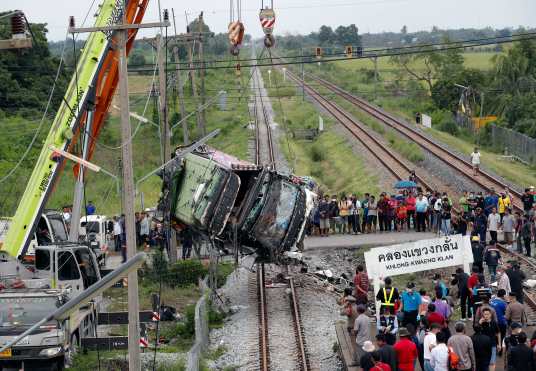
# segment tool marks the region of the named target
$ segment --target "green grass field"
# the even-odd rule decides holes
[[[237,92],[237,83],[233,70],[208,71],[206,81],[207,101],[221,90],[228,90],[227,109],[221,112],[217,104],[210,105],[206,112],[206,129],[208,133],[217,128],[221,129],[221,133],[207,144],[239,157],[247,159],[248,130],[244,130],[249,120],[249,114],[247,110],[248,87],[245,81],[242,93]],[[134,175],[135,181],[161,165],[159,130],[150,124],[141,124],[138,129],[138,121],[131,118],[132,133],[136,135],[132,139]],[[119,162],[121,156],[119,111],[111,108],[91,161],[116,175],[120,175]],[[86,201],[93,201],[97,207],[98,212],[110,215],[119,214],[121,209],[121,194],[114,179],[103,173],[87,172]],[[0,125],[13,126],[13,135],[9,134],[2,140],[18,144],[16,152],[3,154],[0,148],[0,178],[10,170],[30,141],[37,123],[15,118],[0,118]],[[6,187],[0,187],[0,215],[12,215],[24,190],[23,186],[32,171],[35,159],[41,149],[37,144],[31,155]],[[46,207],[56,209],[72,203],[75,178],[72,171],[72,163],[68,162],[60,179]],[[152,75],[130,75],[129,82],[130,110],[141,115],[147,100],[147,93],[151,88]],[[144,207],[155,207],[160,193],[160,177],[152,176],[138,186],[136,197],[136,209],[140,211],[142,196],[144,200]],[[170,86],[168,100],[169,124],[173,125],[179,120],[177,98]],[[193,112],[197,106],[190,93],[189,84],[184,85],[186,109],[187,113]],[[150,98],[145,117],[158,123],[158,113],[154,107],[156,98]],[[187,120],[191,139],[199,138],[200,134],[196,128],[196,114]],[[182,127],[178,125],[172,134],[172,147],[183,144]],[[46,135],[49,127],[42,129],[42,136]],[[116,94],[113,105],[119,105]],[[248,72],[244,69],[245,77]]]
[[[493,67],[492,58],[499,53],[483,52],[467,52],[463,54],[465,62],[464,64],[466,68],[472,68],[484,70],[488,70]],[[352,60],[333,62],[338,67],[354,71],[362,69],[367,69],[374,70],[374,63],[372,59],[354,59]],[[397,66],[393,65],[388,57],[378,58],[378,68],[380,72],[391,71],[398,68]],[[411,65],[419,69],[425,66],[420,62]]]
[[[280,146],[290,166],[295,165],[294,171],[295,175],[311,176],[318,182],[322,191],[328,194],[354,193],[361,195],[367,192],[378,192],[378,177],[367,169],[362,159],[354,154],[349,142],[334,129],[334,123],[330,116],[320,115],[316,107],[307,101],[302,101],[301,96],[291,97],[281,98],[280,103],[277,98],[272,98],[272,105],[276,114],[276,122],[281,123],[286,122],[286,128],[289,133],[296,129],[313,128],[318,128],[319,115],[323,117],[325,130],[313,141],[293,139],[290,135],[284,136],[281,140]],[[281,74],[272,72],[273,88],[268,90],[271,96],[277,96],[275,87],[283,84]],[[263,74],[265,81],[269,81],[265,71]]]

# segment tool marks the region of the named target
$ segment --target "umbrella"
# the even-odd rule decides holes
[[[402,181],[398,181],[394,186],[395,189],[401,189],[412,188],[416,188],[417,186],[417,184],[415,182],[407,180],[400,180]]]

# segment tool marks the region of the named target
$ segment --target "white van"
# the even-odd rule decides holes
[[[103,215],[89,215],[80,217],[79,237],[80,241],[84,241],[88,242],[90,247],[94,252],[100,265],[105,266],[106,255],[113,239],[112,236],[113,227],[112,220]]]

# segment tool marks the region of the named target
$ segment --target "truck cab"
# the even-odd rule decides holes
[[[105,266],[106,257],[110,244],[112,240],[111,235],[111,230],[113,230],[112,220],[103,215],[88,215],[80,218],[79,235],[79,240],[86,242],[96,255],[97,260],[101,266]]]
[[[91,305],[78,311],[67,320],[60,323],[56,322],[46,323],[12,347],[0,353],[0,369],[12,369],[39,370],[62,369],[71,363],[73,354],[80,343],[81,338],[94,336],[95,309]],[[19,289],[5,289],[0,292],[0,345],[4,344],[30,327],[68,301],[68,296],[63,289],[41,289],[21,288]]]
[[[53,210],[45,210],[40,216],[27,251],[24,257],[24,262],[29,263],[33,263],[35,259],[35,251],[38,246],[50,245],[53,244],[66,242],[68,239],[68,231],[63,216],[60,212]],[[0,248],[11,224],[11,218],[0,218]]]
[[[49,285],[50,288],[54,288],[66,290],[70,298],[75,297],[101,278],[96,257],[92,250],[83,245],[69,244],[57,245],[41,246],[36,249],[35,256],[35,279],[26,283],[32,287],[40,287],[37,285]]]

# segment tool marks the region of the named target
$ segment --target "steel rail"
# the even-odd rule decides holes
[[[508,184],[498,179],[486,171],[478,170],[483,177],[478,177],[470,176],[472,173],[472,164],[466,159],[439,144],[425,135],[415,128],[411,127],[408,123],[359,97],[348,92],[331,82],[313,75],[309,74],[309,76],[333,92],[372,116],[383,123],[389,126],[407,138],[433,154],[450,167],[456,170],[464,175],[484,189],[490,191],[493,187],[497,190],[500,188],[509,188]],[[512,196],[512,205],[518,210],[522,211],[521,198],[522,194],[514,189],[509,189]]]
[[[292,276],[289,281],[291,292],[291,305],[293,313],[294,323],[294,329],[296,337],[296,341],[300,358],[300,363],[301,371],[308,371],[310,370],[304,337],[302,331],[302,325],[301,318],[296,290]]]
[[[379,160],[382,164],[398,180],[407,179],[412,169],[393,153],[391,149],[370,134],[366,128],[350,114],[331,101],[324,97],[316,90],[311,87],[307,84],[303,82],[303,87],[307,94],[329,113],[340,123],[358,140],[369,150],[371,154]],[[418,183],[428,190],[433,191],[434,187],[427,183],[425,179],[416,174]],[[287,76],[302,87],[302,81],[287,69]]]
[[[257,266],[257,273],[258,295],[259,300],[258,304],[259,318],[259,335],[260,339],[259,343],[260,369],[263,371],[267,371],[270,369],[269,364],[269,352],[267,307],[265,291],[265,272],[264,263],[259,263]]]

